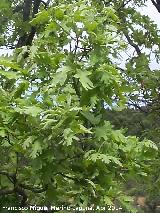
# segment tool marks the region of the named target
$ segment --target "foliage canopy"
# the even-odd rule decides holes
[[[20,1],[0,0],[1,25],[0,30],[1,34],[0,41],[1,46],[14,49],[11,55],[2,56],[0,60],[0,89],[1,93],[0,100],[0,130],[1,146],[0,151],[1,155],[0,162],[0,193],[2,206],[14,204],[20,207],[30,205],[49,206],[54,205],[59,206],[64,205],[74,207],[117,205],[122,207],[124,212],[137,212],[130,204],[131,198],[127,196],[123,186],[129,178],[142,179],[150,174],[154,157],[158,155],[158,145],[146,138],[140,139],[135,136],[126,136],[124,130],[115,130],[106,117],[106,108],[119,111],[131,105],[143,110],[141,106],[150,112],[156,109],[159,102],[159,70],[152,70],[150,64],[153,54],[159,62],[159,32],[155,23],[147,16],[141,14],[137,8],[142,6],[147,2],[142,0],[122,1],[100,1],[94,0],[72,1],[67,0],[55,1],[28,0]],[[121,63],[122,57],[127,51],[129,46],[133,48],[132,54]],[[153,1],[157,7],[158,3]]]

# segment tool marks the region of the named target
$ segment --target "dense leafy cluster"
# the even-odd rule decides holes
[[[157,27],[149,18],[136,11],[136,6],[141,6],[145,3],[141,1],[126,2],[122,1],[115,2],[111,1],[50,1],[46,2],[35,0],[14,1],[4,0],[0,2],[2,25],[0,29],[1,35],[1,45],[15,49],[11,55],[1,57],[0,62],[0,144],[1,163],[0,168],[0,206],[22,206],[37,205],[42,206],[61,205],[73,207],[78,206],[84,207],[89,206],[104,206],[111,205],[122,206],[124,212],[137,212],[132,206],[132,199],[128,196],[124,186],[131,177],[139,180],[149,176],[151,170],[154,157],[158,155],[158,146],[147,137],[136,138],[141,135],[129,136],[125,134],[124,130],[115,130],[106,115],[106,109],[115,110],[121,110],[129,105],[138,106],[141,110],[141,105],[145,103],[149,112],[157,106],[159,91],[155,79],[159,78],[158,70],[152,71],[150,67],[150,54],[154,54],[159,60],[159,50],[153,51],[159,44],[158,32]],[[129,45],[136,50],[136,54],[126,59],[124,69],[120,63],[120,54],[126,52]],[[145,49],[149,49],[149,54],[145,53]],[[144,47],[144,52],[139,48]]]

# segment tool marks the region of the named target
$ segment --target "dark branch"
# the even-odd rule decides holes
[[[23,4],[19,4],[21,5],[17,5],[13,10],[13,13],[15,13],[19,12],[23,10]]]
[[[33,19],[35,16],[38,12],[40,6],[41,0],[34,0],[33,8],[32,17]]]
[[[137,44],[134,43],[131,39],[127,33],[123,32],[129,44],[133,47],[134,47],[134,48],[138,55],[142,54],[141,53],[141,51]]]
[[[123,1],[119,8],[118,7],[117,11],[121,9],[122,8],[123,8],[133,0],[127,0],[129,1],[124,2],[126,1]]]
[[[30,16],[32,5],[32,0],[24,0],[23,11],[23,22],[28,22],[30,20]],[[26,45],[27,33],[25,32],[19,39],[16,47],[18,48],[23,46]]]
[[[41,2],[44,6],[44,7],[46,10],[48,6],[50,2],[51,1],[45,2],[42,0],[41,1]]]
[[[16,168],[15,175],[16,177],[18,173],[19,161],[19,154],[20,153],[16,152]]]
[[[0,196],[12,194],[14,193],[14,189],[0,189]]]
[[[71,177],[62,173],[56,173],[58,174],[65,178],[78,182],[78,179],[73,177]]]
[[[23,184],[19,184],[20,186],[21,187],[27,190],[31,191],[35,193],[40,193],[44,192],[48,189],[48,185],[47,185],[42,188],[36,188],[33,186],[31,186]]]
[[[34,37],[36,33],[36,28],[37,27],[33,26],[32,25],[31,30],[26,40],[26,45],[29,45],[29,47],[32,43]],[[32,17],[33,19],[38,12],[40,6],[41,0],[35,0],[34,3],[33,8]]]
[[[132,106],[138,109],[142,112],[146,114],[148,113],[148,111],[146,107],[142,106],[142,107],[130,100],[131,102],[126,103],[129,105],[127,106]]]
[[[0,175],[3,175],[6,176],[13,184],[15,180],[15,174],[14,173],[10,173],[5,171],[0,171]]]
[[[24,0],[23,13],[23,20],[24,22],[28,21],[30,17],[30,13],[32,5],[32,0]]]
[[[78,96],[79,100],[81,96],[80,91],[78,86],[79,82],[78,80],[73,77],[73,85],[72,83],[74,90],[75,88],[76,95]]]
[[[151,0],[152,4],[155,6],[159,13],[160,13],[160,0],[155,0],[157,1]]]
[[[33,5],[33,11],[32,8],[32,0],[26,0],[24,1],[23,16],[23,20],[24,22],[28,22],[30,19],[31,9],[32,11],[32,18],[34,18],[37,13],[38,13],[41,2],[41,0],[34,0]],[[23,46],[28,45],[30,46],[31,45],[36,32],[36,28],[37,27],[33,26],[31,27],[31,31],[28,33],[25,32],[19,39],[17,45],[18,48]]]
[[[22,197],[21,202],[21,207],[26,206],[27,202],[27,196],[25,190],[18,185],[14,188],[14,190],[16,194],[21,196]]]

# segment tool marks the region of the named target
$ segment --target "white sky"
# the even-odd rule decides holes
[[[160,13],[158,13],[157,9],[155,7],[152,3],[151,0],[148,0],[146,4],[147,6],[142,8],[139,10],[142,14],[147,15],[157,24],[160,29],[160,21],[159,23],[160,17]]]
[[[155,7],[152,3],[151,0],[148,0],[146,4],[147,6],[140,9],[140,12],[145,15],[147,15],[157,24],[158,28],[159,30],[160,28],[160,20],[159,22],[160,18],[160,13],[158,13],[157,9]],[[160,67],[158,63],[154,60],[150,63],[150,67],[153,69],[160,69]]]

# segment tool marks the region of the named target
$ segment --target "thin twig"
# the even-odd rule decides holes
[[[48,185],[45,186],[41,188],[36,188],[36,187],[23,184],[19,184],[19,186],[27,190],[31,191],[35,193],[40,193],[44,192],[48,189]]]

